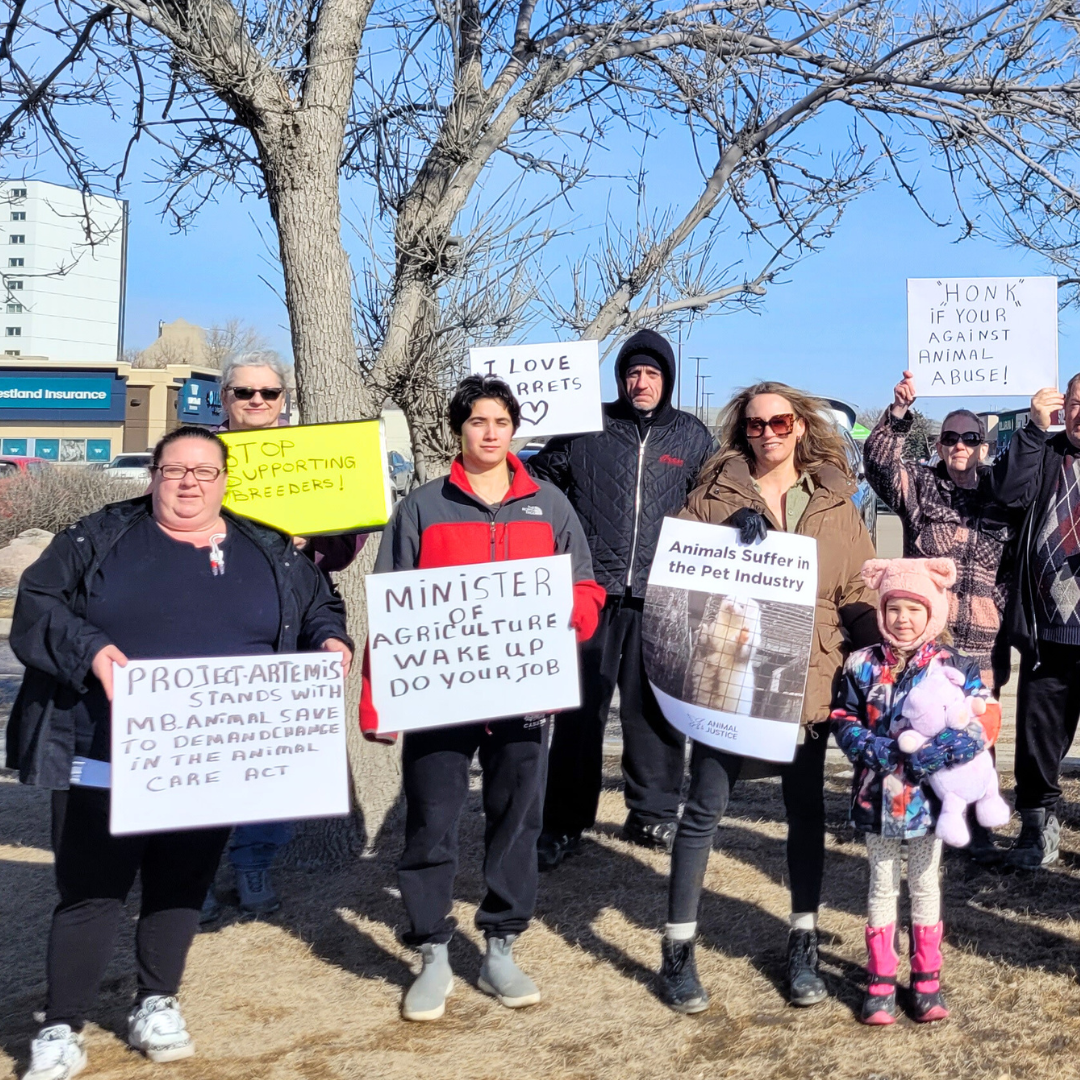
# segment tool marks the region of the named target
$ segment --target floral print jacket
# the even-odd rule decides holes
[[[846,662],[831,717],[837,743],[855,767],[850,812],[851,821],[859,830],[906,840],[931,833],[940,806],[926,780],[937,768],[968,761],[988,745],[987,730],[996,733],[1000,709],[982,682],[977,661],[948,646],[930,640],[910,658],[901,673],[894,672],[900,657],[885,643],[854,651]],[[926,747],[910,758],[899,751],[894,740],[908,726],[902,714],[907,694],[923,678],[932,660],[958,669],[966,675],[964,694],[985,700],[988,712],[962,730],[946,729]]]

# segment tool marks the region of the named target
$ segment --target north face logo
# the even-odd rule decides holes
[[[543,516],[543,511],[541,507],[537,505],[530,504],[522,507],[523,512],[531,516]]]
[[[684,465],[684,460],[665,454],[658,459],[660,463],[676,466],[680,467]]]

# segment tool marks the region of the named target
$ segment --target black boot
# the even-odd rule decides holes
[[[662,1001],[674,1010],[686,1014],[698,1013],[708,1008],[709,1002],[708,992],[699,981],[696,969],[693,940],[671,941],[665,936],[662,940],[662,966],[658,976],[658,992]]]
[[[978,823],[972,808],[969,814],[969,826],[971,837],[967,850],[970,859],[977,864],[984,866],[994,865],[1002,861],[1003,853],[996,845],[990,830]]]
[[[817,971],[818,961],[818,939],[816,930],[806,930],[792,929],[789,934],[788,945],[788,961],[789,999],[791,1004],[799,1006],[811,1006],[819,1003],[827,997],[827,990]]]
[[[624,840],[639,846],[671,853],[677,829],[677,821],[647,823],[640,820],[635,814],[631,812],[624,823],[622,834]]]
[[[538,867],[541,872],[555,870],[569,856],[575,853],[580,846],[581,840],[580,834],[563,834],[557,835],[545,832],[538,838],[537,849]]]
[[[1059,841],[1060,825],[1056,815],[1043,808],[1020,810],[1022,828],[1019,836],[1005,857],[1006,864],[1017,869],[1035,869],[1053,864],[1059,858]]]

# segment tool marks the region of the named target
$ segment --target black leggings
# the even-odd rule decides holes
[[[744,759],[694,741],[692,748],[689,792],[674,844],[669,883],[668,922],[687,923],[696,921],[702,885],[718,822],[725,812]],[[811,726],[792,763],[779,768],[788,824],[787,856],[793,912],[814,912],[819,908],[824,865],[825,816],[824,809],[824,766],[829,727],[827,722]]]
[[[138,1002],[150,996],[177,994],[187,955],[198,924],[198,915],[229,833],[227,827],[114,837],[109,832],[109,794],[107,790],[82,788],[53,792],[53,841],[60,901],[54,912],[48,945],[46,1025],[64,1023],[81,1030],[116,944],[121,910],[137,873],[141,875],[142,899],[136,934]]]

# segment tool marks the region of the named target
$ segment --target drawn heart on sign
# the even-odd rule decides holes
[[[539,424],[547,415],[549,407],[546,401],[542,400],[537,402],[525,402],[521,403],[521,418],[523,422],[535,425]],[[533,412],[535,415],[531,417],[526,413]]]

